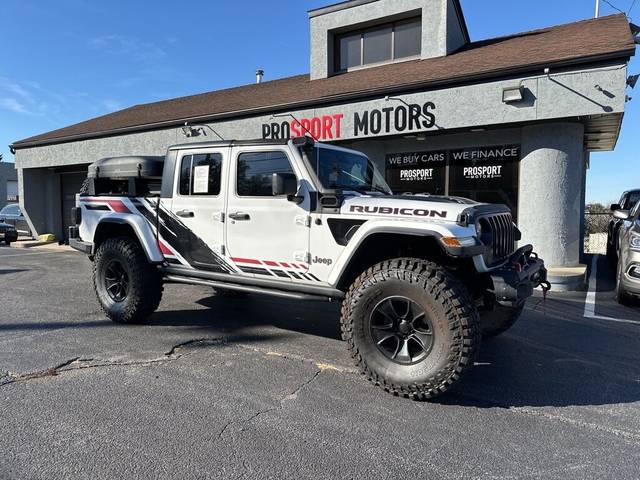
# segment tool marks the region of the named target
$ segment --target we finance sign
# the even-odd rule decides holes
[[[407,133],[424,131],[436,126],[436,105],[432,102],[426,102],[422,104],[404,104],[364,110],[346,111],[309,116],[303,116],[293,115],[285,120],[266,122],[262,124],[262,139],[285,139],[308,135],[320,140],[325,141]]]

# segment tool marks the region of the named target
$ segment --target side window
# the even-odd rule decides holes
[[[619,202],[619,204],[621,207],[621,209],[625,209],[628,199],[628,194],[626,194],[622,196]]]
[[[256,197],[272,197],[272,177],[274,173],[285,173],[294,174],[294,172],[288,158],[284,152],[257,152],[253,153],[243,153],[238,156],[237,165],[237,192],[239,196]]]
[[[640,200],[640,192],[634,192],[630,193],[627,199],[627,205],[623,206],[623,208],[628,210],[633,209]]]
[[[15,215],[19,216],[20,214],[20,209],[19,205],[15,204],[11,204],[2,209],[3,214],[11,215]]]
[[[221,177],[222,155],[218,153],[200,154],[182,157],[180,166],[179,193],[184,196],[191,195],[216,196],[220,194],[221,188]]]

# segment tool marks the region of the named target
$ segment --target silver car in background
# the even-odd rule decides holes
[[[640,299],[640,201],[630,210],[618,210],[614,211],[614,217],[622,221],[618,233],[618,243],[617,247],[618,258],[616,284],[616,297],[618,302],[622,304],[630,304],[632,300],[636,300]]]
[[[18,204],[9,204],[0,210],[0,222],[12,225],[17,230],[20,235],[31,236],[31,232],[27,221]]]

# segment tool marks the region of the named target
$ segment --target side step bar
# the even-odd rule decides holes
[[[333,301],[336,297],[322,295],[299,293],[269,288],[255,286],[243,285],[198,278],[180,276],[169,274],[164,276],[165,282],[196,285],[242,292],[260,294],[290,299],[312,301]]]

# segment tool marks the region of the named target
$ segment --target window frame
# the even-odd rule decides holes
[[[288,160],[291,171],[296,177],[296,181],[299,185],[300,179],[300,175],[297,173],[291,158],[287,151],[282,149],[272,149],[264,150],[260,150],[242,150],[238,151],[235,157],[234,168],[234,194],[237,198],[244,199],[286,199],[287,195],[272,196],[274,195],[267,195],[263,196],[257,195],[250,196],[246,195],[241,195],[238,190],[238,164],[241,156],[248,154],[281,154]]]
[[[175,189],[176,195],[181,198],[220,198],[224,193],[224,162],[225,157],[223,153],[219,151],[214,151],[212,152],[205,152],[185,153],[178,158],[177,165],[176,185]],[[216,195],[195,193],[192,193],[193,189],[193,157],[197,155],[220,155],[220,192]],[[181,191],[182,169],[182,163],[185,157],[191,157],[190,167],[189,190],[189,194],[182,194]]]
[[[422,16],[415,16],[407,18],[384,23],[364,28],[337,33],[334,36],[334,57],[333,74],[341,74],[372,67],[420,59],[422,54],[422,44],[420,44],[420,51],[417,55],[395,58],[395,44],[396,30],[397,26],[414,23],[418,23],[422,32]],[[365,53],[365,47],[364,40],[365,34],[385,29],[391,27],[391,38],[391,59],[372,63],[364,63]],[[341,68],[341,39],[360,35],[360,65],[352,67]]]

